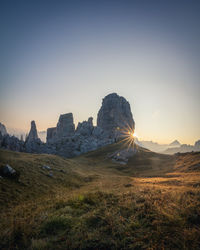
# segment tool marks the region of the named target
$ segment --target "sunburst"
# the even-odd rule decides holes
[[[131,148],[134,148],[135,144],[135,140],[136,134],[134,128],[132,127],[128,124],[125,125],[123,129],[120,129],[121,136],[122,138],[121,142],[122,142],[127,146],[127,150]]]

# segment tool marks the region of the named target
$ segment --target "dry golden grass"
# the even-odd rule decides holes
[[[7,163],[19,170],[21,174],[19,183],[13,180],[1,179],[0,184],[1,213],[0,217],[1,223],[0,232],[1,236],[0,243],[2,249],[198,249],[200,244],[200,174],[198,166],[200,159],[200,153],[171,156],[157,154],[140,148],[138,155],[131,158],[126,166],[114,163],[106,155],[122,146],[118,143],[73,159],[65,159],[57,156],[25,154],[0,150],[1,165]],[[53,178],[48,177],[46,171],[41,169],[41,165],[49,165],[53,170]],[[61,168],[65,172],[60,172]]]

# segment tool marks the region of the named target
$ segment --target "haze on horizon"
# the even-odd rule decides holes
[[[28,131],[30,127],[30,121],[35,120],[39,131],[55,126],[61,113],[73,112],[75,122],[86,120],[92,115],[96,123],[97,113],[101,105],[102,98],[109,93],[115,92],[124,97],[129,101],[136,125],[136,132],[141,139],[167,143],[177,139],[182,143],[194,144],[196,140],[200,139],[200,70],[200,1],[194,1],[72,1],[50,1],[1,1],[0,6],[1,11],[0,20],[1,31],[0,60],[0,121],[8,127],[16,128]]]

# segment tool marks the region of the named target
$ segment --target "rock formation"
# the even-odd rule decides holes
[[[31,121],[31,128],[27,138],[26,137],[26,142],[30,142],[38,139],[37,129],[36,126],[35,121]]]
[[[3,136],[1,140],[1,147],[5,149],[13,150],[14,151],[23,152],[24,150],[24,142],[18,139],[18,138],[14,136],[9,136],[11,135],[7,134]]]
[[[89,136],[91,135],[94,128],[93,123],[93,118],[91,117],[87,119],[89,120],[87,121],[83,121],[81,124],[79,121],[76,131],[76,133],[78,133],[84,136]]]
[[[32,121],[31,124],[31,128],[29,133],[26,139],[24,144],[25,150],[25,152],[32,153],[46,153],[47,151],[46,144],[44,143],[39,139],[36,126],[35,121]]]
[[[0,132],[2,136],[6,135],[7,133],[7,131],[5,125],[4,126],[1,122],[0,125]]]
[[[98,113],[97,122],[97,126],[101,128],[108,133],[108,135],[112,137],[116,136],[116,134],[121,133],[117,131],[123,130],[129,128],[134,129],[135,125],[135,123],[132,116],[130,105],[126,100],[125,98],[120,96],[115,93],[113,93],[108,95],[103,99],[101,108],[100,109]]]
[[[46,138],[47,143],[54,143],[61,140],[65,138],[67,138],[74,135],[75,131],[75,126],[73,120],[73,114],[71,113],[66,113],[68,114],[64,114],[60,115],[59,120],[56,127],[48,128],[47,131],[47,140]]]
[[[48,128],[47,131],[47,138],[46,139],[47,143],[55,142],[54,141],[56,137],[56,127],[51,127],[53,128]]]
[[[197,148],[199,148],[200,151],[200,140],[199,140],[195,142],[194,146]]]
[[[68,113],[66,114],[60,115],[59,120],[57,124],[56,134],[58,138],[61,138],[71,136],[74,134],[75,130],[75,126],[73,120],[73,115],[72,113]]]
[[[91,116],[87,121],[79,122],[76,131],[73,119],[73,114],[69,113],[60,115],[59,120],[56,127],[50,128],[47,129],[47,139],[45,144],[39,139],[36,126],[35,121],[31,121],[31,129],[25,141],[25,143],[15,137],[11,137],[8,135],[2,136],[0,132],[0,146],[6,148],[13,150],[32,153],[44,153],[55,154],[67,157],[71,157],[85,153],[114,142],[116,138],[116,134],[127,127],[134,128],[135,124],[132,115],[129,103],[123,98],[114,93],[107,96],[103,99],[102,106],[98,113],[97,126],[93,126],[93,119]]]

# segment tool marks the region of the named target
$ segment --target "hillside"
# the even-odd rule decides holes
[[[200,221],[200,202],[199,198],[200,190],[200,153],[179,154],[174,156],[158,154],[139,147],[137,153],[130,158],[126,166],[112,160],[108,155],[120,149],[124,149],[124,145],[120,142],[71,159],[67,159],[53,155],[20,153],[2,150],[0,152],[0,167],[7,163],[20,172],[19,181],[4,178],[0,180],[1,217],[0,240],[1,249],[197,249],[200,243],[200,235],[199,231]],[[43,169],[47,164],[52,170]]]

